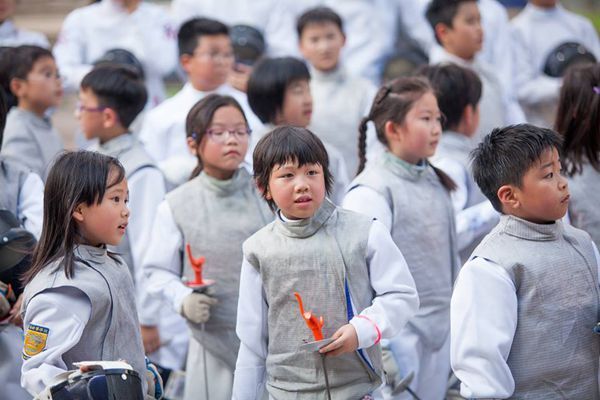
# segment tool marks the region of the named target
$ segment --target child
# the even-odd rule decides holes
[[[437,42],[443,47],[432,53],[429,60],[431,64],[447,61],[452,62],[464,67],[473,69],[478,75],[482,81],[483,91],[480,105],[481,113],[481,122],[474,140],[476,144],[493,128],[510,123],[524,122],[524,115],[517,102],[513,97],[510,89],[502,85],[501,80],[493,68],[480,58],[476,57],[482,48],[484,33],[481,28],[480,16],[477,0],[432,0],[427,8],[426,16],[435,33]]]
[[[178,32],[179,61],[189,80],[179,92],[158,107],[150,111],[146,117],[139,136],[146,149],[158,164],[169,182],[178,186],[188,179],[196,163],[195,157],[189,152],[185,139],[185,119],[193,105],[208,94],[212,92],[233,96],[243,107],[250,121],[250,127],[255,131],[262,124],[251,114],[245,95],[225,83],[234,59],[232,47],[227,26],[215,20],[204,18],[194,18],[183,24]]]
[[[565,9],[557,0],[530,0],[525,8],[511,20],[512,50],[515,65],[514,72],[514,80],[516,95],[524,110],[529,123],[540,126],[551,127],[555,120],[557,103],[562,79],[558,77],[552,77],[545,74],[544,69],[547,59],[554,49],[566,42],[577,43],[593,54],[600,61],[600,41],[596,30],[590,21],[585,18]]]
[[[58,66],[65,77],[65,87],[74,90],[78,88],[81,80],[92,68],[93,63],[111,49],[120,48],[129,50],[140,60],[144,67],[148,91],[148,100],[152,108],[165,99],[163,77],[169,74],[176,66],[176,55],[175,30],[167,12],[157,5],[141,0],[102,0],[95,3],[75,9],[65,19],[54,50]]]
[[[500,222],[475,250],[471,258],[462,269],[454,290],[451,307],[452,368],[461,382],[461,395],[467,398],[572,399],[597,399],[600,395],[598,387],[598,361],[600,354],[600,343],[593,329],[598,321],[599,304],[598,271],[600,260],[597,249],[586,233],[561,222],[570,201],[567,179],[562,176],[559,156],[561,138],[551,130],[524,124],[493,130],[476,149],[473,156],[473,172],[478,185],[502,216]]]
[[[73,362],[96,360],[127,360],[140,375],[145,389],[146,370],[137,314],[132,306],[135,302],[133,284],[125,263],[113,253],[107,251],[105,245],[116,246],[124,236],[129,217],[127,205],[127,183],[124,169],[116,159],[96,153],[82,151],[59,155],[50,171],[45,189],[43,230],[33,256],[33,263],[23,279],[26,285],[21,313],[26,327],[21,384],[33,395],[44,389],[58,374],[73,368]]]
[[[17,48],[14,54],[15,59],[9,75],[10,89],[18,100],[18,106],[12,108],[8,114],[2,149],[2,155],[15,160],[37,174],[45,181],[49,164],[58,152],[62,150],[63,145],[47,114],[48,110],[59,105],[62,97],[62,90],[60,78],[51,52],[40,47],[23,45]]]
[[[560,95],[557,118],[555,126],[558,133],[563,136],[563,162],[566,167],[571,195],[569,203],[569,213],[571,224],[589,233],[597,246],[600,246],[600,211],[597,205],[597,195],[600,189],[600,64],[591,65],[574,67],[566,73]]]
[[[136,303],[142,326],[142,338],[149,357],[160,366],[170,369],[182,369],[187,347],[187,337],[183,320],[167,311],[167,306],[160,307],[160,302],[148,297],[142,269],[142,258],[146,252],[152,223],[158,206],[165,196],[164,178],[142,146],[130,133],[129,126],[146,104],[146,90],[139,76],[131,69],[117,66],[103,65],[96,67],[83,78],[79,95],[79,103],[77,113],[82,130],[87,139],[99,139],[99,145],[92,149],[117,158],[124,166],[129,188],[129,202],[131,210],[131,221],[124,237],[117,247],[108,247],[123,257],[130,269],[136,289]],[[167,344],[163,349],[160,343],[161,339]],[[160,323],[160,335],[157,327]]]
[[[353,172],[357,170],[358,160],[356,148],[357,138],[357,127],[362,117],[367,113],[376,90],[372,83],[363,78],[351,76],[340,62],[340,54],[346,40],[340,16],[331,9],[326,7],[316,7],[308,10],[299,17],[297,24],[300,51],[305,59],[309,62],[311,76],[310,87],[313,98],[313,113],[310,126],[320,137],[340,150],[349,170]]]
[[[305,128],[310,125],[313,107],[312,97],[310,87],[310,74],[305,64],[301,61],[292,57],[283,57],[281,58],[265,58],[255,66],[248,83],[248,101],[253,111],[265,125],[263,131],[254,133],[250,149],[253,150],[259,140],[269,129],[273,129],[277,125],[291,125]],[[334,186],[332,190],[332,198],[336,204],[341,201],[348,179],[346,164],[343,156],[337,148],[325,142],[324,144],[329,155],[332,174],[334,178]]]
[[[306,399],[323,398],[328,391],[333,399],[363,399],[381,384],[382,368],[379,339],[393,336],[419,308],[413,281],[403,257],[382,225],[368,217],[337,208],[325,197],[331,189],[331,177],[326,149],[318,138],[307,129],[282,125],[261,138],[254,153],[254,172],[257,185],[272,209],[278,208],[276,220],[259,231],[244,243],[244,259],[241,272],[237,330],[241,345],[236,366],[234,399],[259,399],[265,385],[270,397],[280,399]],[[316,353],[298,351],[298,347],[310,334],[299,311],[293,292],[298,292],[310,306],[314,315],[323,317],[323,334],[334,340],[319,351],[326,356],[327,372],[323,371]],[[324,377],[325,372],[328,376],[328,385]]]
[[[458,260],[454,213],[449,193],[456,186],[447,175],[430,164],[426,158],[433,156],[441,136],[441,116],[433,89],[424,78],[401,78],[383,86],[377,94],[369,114],[361,123],[359,144],[360,156],[359,174],[350,185],[343,206],[379,219],[391,234],[395,243],[404,255],[414,278],[421,305],[416,315],[390,344],[403,377],[414,371],[415,376],[410,387],[421,399],[440,399],[444,397],[450,369],[449,354],[449,309],[452,286],[458,266]],[[364,169],[366,125],[369,120],[374,122],[379,140],[389,150]]]
[[[494,226],[498,221],[498,214],[476,185],[471,172],[469,154],[472,149],[471,137],[475,134],[479,123],[479,103],[482,91],[482,84],[476,73],[471,70],[452,63],[433,66],[424,66],[417,71],[429,80],[435,91],[440,110],[443,116],[443,131],[440,142],[432,161],[453,179],[458,187],[450,194],[456,215],[457,240],[462,262],[466,262],[475,247],[480,241]]]
[[[235,335],[235,324],[242,242],[272,219],[272,215],[258,193],[247,170],[241,166],[248,146],[250,131],[241,106],[233,97],[210,94],[192,107],[186,121],[187,140],[191,151],[196,154],[198,162],[193,179],[168,194],[158,208],[144,264],[149,283],[149,290],[168,299],[178,313],[188,320],[191,332],[186,372],[185,400],[205,399],[205,389],[213,400],[230,399],[236,357],[239,341]],[[194,274],[189,258],[184,252],[189,243],[193,256],[207,259],[203,269],[204,278],[214,279],[216,283],[211,289],[210,296],[194,292],[181,281],[182,275],[194,281]],[[203,376],[208,376],[208,381],[204,382]]]
[[[2,0],[2,6],[0,9],[0,46],[36,45],[45,48],[49,48],[49,44],[45,35],[39,32],[30,31],[18,28],[14,23],[12,19],[15,11],[16,0]]]

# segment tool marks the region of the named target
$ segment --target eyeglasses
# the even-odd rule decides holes
[[[194,52],[193,55],[195,56],[204,57],[209,59],[214,62],[220,61],[223,62],[229,62],[233,60],[235,55],[231,52],[224,53],[216,52]]]
[[[213,141],[217,143],[222,144],[226,143],[229,137],[233,137],[241,142],[247,142],[252,130],[248,127],[244,128],[236,128],[235,130],[217,129],[208,129],[206,132]]]
[[[76,112],[80,113],[84,111],[89,112],[101,112],[105,110],[110,107],[103,106],[93,107],[88,107],[84,105],[80,102],[76,102]]]

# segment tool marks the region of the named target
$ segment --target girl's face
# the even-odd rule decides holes
[[[118,245],[125,233],[130,213],[127,206],[128,198],[128,190],[127,181],[124,177],[123,180],[107,189],[100,204],[96,204],[88,205],[84,203],[77,206],[73,214],[73,217],[77,223],[79,233],[83,238],[83,242],[88,245],[97,246],[104,244],[109,245]],[[111,172],[107,181],[111,182],[117,172]]]
[[[393,133],[390,141],[390,149],[395,155],[408,162],[415,164],[425,158],[433,156],[439,142],[442,130],[441,125],[441,115],[436,98],[432,92],[427,92],[413,104],[402,123],[398,125],[391,122]]]
[[[312,112],[312,97],[308,80],[298,80],[289,84],[285,90],[283,102],[281,110],[278,111],[275,123],[278,125],[289,125],[306,128],[310,124]]]
[[[239,109],[233,106],[223,106],[215,111],[212,120],[197,149],[197,154],[200,158],[203,164],[204,171],[209,175],[218,179],[230,179],[243,161],[248,148],[249,134],[247,123]]]

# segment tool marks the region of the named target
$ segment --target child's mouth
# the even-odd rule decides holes
[[[118,226],[119,231],[123,233],[125,233],[126,228],[128,224],[126,223],[124,224],[122,224]]]
[[[307,203],[311,201],[312,200],[310,196],[302,196],[300,197],[293,202],[297,203]]]

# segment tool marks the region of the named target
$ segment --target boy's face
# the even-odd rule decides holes
[[[306,127],[310,124],[312,112],[312,97],[308,80],[298,80],[291,83],[286,87],[282,106],[281,110],[278,110],[275,123],[278,125],[289,125],[301,127]]]
[[[15,8],[15,0],[0,0],[0,22],[3,22],[13,16]]]
[[[521,187],[513,187],[514,193],[514,202],[509,204],[503,203],[505,212],[535,223],[549,223],[560,219],[566,214],[569,200],[569,192],[567,180],[561,173],[561,166],[558,152],[556,148],[546,149],[539,159],[523,176]]]
[[[199,39],[193,54],[181,56],[181,60],[182,66],[192,84],[197,90],[208,91],[214,90],[226,82],[229,73],[232,67],[234,59],[233,51],[229,37],[226,35],[204,35]]]
[[[470,60],[474,58],[477,52],[481,50],[483,42],[483,31],[481,25],[481,19],[478,4],[474,1],[470,1],[460,3],[456,14],[452,22],[452,27],[443,26],[438,29],[438,36],[443,46],[448,52],[466,60]]]
[[[54,59],[46,56],[39,59],[33,64],[33,68],[28,74],[25,80],[20,80],[17,88],[16,95],[19,100],[19,105],[23,105],[32,111],[42,116],[48,108],[59,106],[63,93],[61,82]]]
[[[79,92],[79,99],[75,114],[76,117],[79,121],[80,127],[86,138],[89,139],[99,138],[102,143],[104,140],[104,134],[107,129],[107,116],[105,112],[107,108],[101,106],[97,97],[93,91],[89,89],[81,89]]]
[[[305,59],[309,61],[312,66],[318,70],[323,71],[329,71],[335,68],[338,64],[341,50],[345,43],[345,37],[336,24],[332,22],[326,22],[322,23],[310,23],[304,27],[300,40],[300,50]]]
[[[319,208],[325,197],[325,185],[323,169],[320,164],[307,164],[300,167],[297,162],[287,162],[282,165],[276,164],[270,174],[266,198],[273,201],[280,208],[284,216],[289,219],[304,219],[313,216]]]

